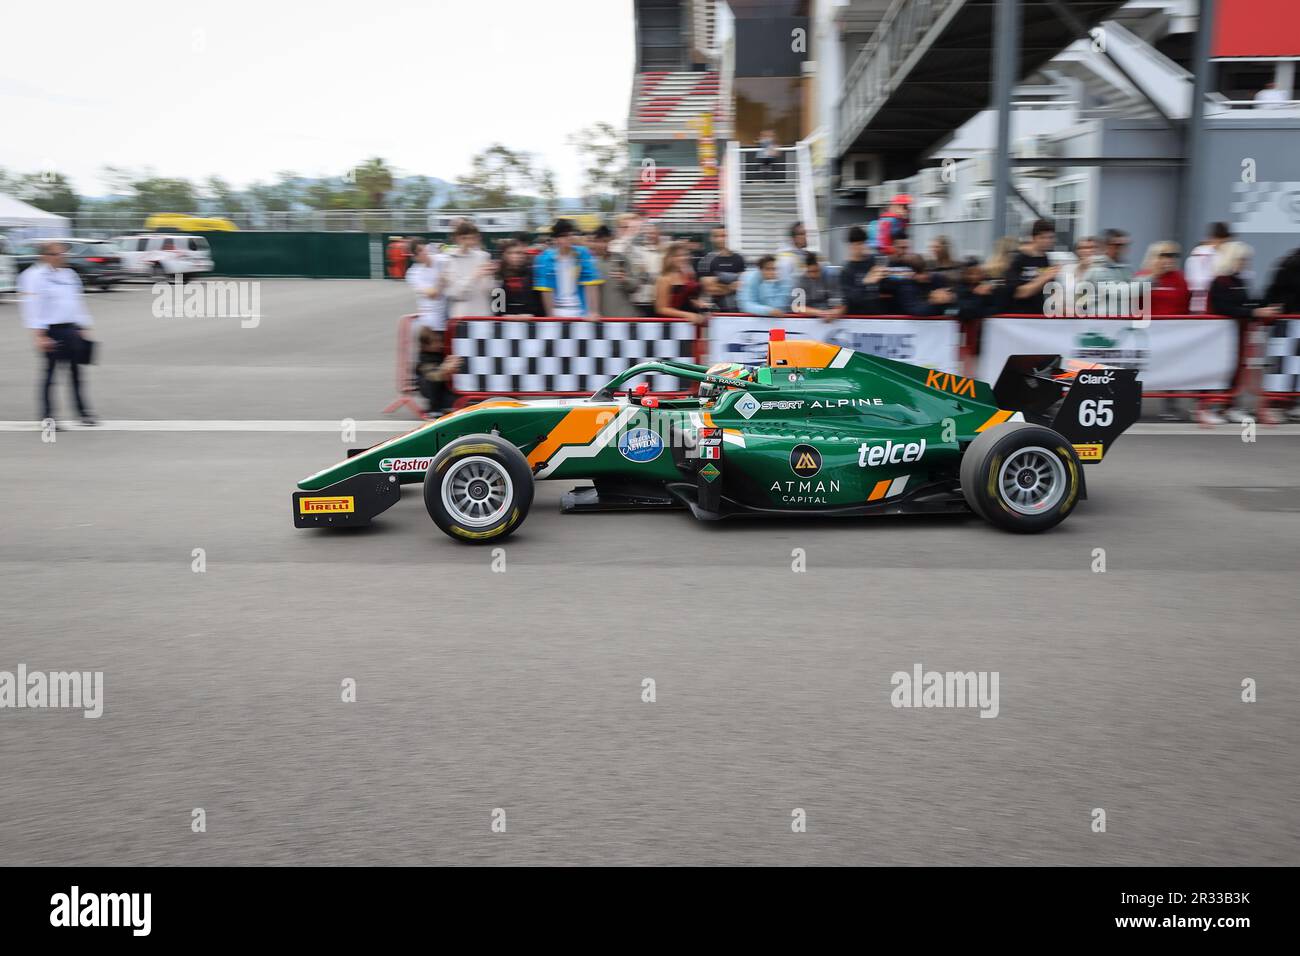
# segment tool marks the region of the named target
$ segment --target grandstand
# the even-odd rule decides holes
[[[711,0],[636,0],[635,7],[637,61],[627,125],[631,165],[626,204],[628,209],[676,228],[700,229],[721,221],[721,193],[716,164],[709,168],[701,163],[701,136],[713,141],[715,158],[730,128],[726,75],[720,54],[715,45],[717,4]]]

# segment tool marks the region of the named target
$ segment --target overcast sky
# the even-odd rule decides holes
[[[535,153],[556,170],[562,195],[580,193],[579,159],[565,141],[567,134],[601,120],[625,124],[634,62],[631,0],[190,0],[110,2],[69,0],[56,4],[5,2],[0,43],[0,167],[20,173],[51,169],[69,174],[78,190],[91,196],[107,191],[99,172],[107,164],[199,180],[215,173],[240,187],[287,169],[309,176],[338,175],[365,158],[379,154],[402,174],[425,174],[451,180],[468,169],[469,157],[492,142]]]

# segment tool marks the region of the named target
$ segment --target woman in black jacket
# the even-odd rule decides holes
[[[1208,312],[1236,319],[1241,327],[1241,348],[1245,348],[1246,340],[1245,330],[1251,319],[1269,320],[1280,311],[1272,306],[1262,306],[1252,299],[1242,275],[1248,264],[1253,251],[1249,245],[1239,241],[1230,241],[1220,245],[1216,253],[1215,266],[1216,273],[1208,292]],[[1207,424],[1221,424],[1227,421],[1241,423],[1252,417],[1245,406],[1258,403],[1255,397],[1243,389],[1234,405],[1222,413],[1219,409],[1207,408],[1201,411],[1201,421]]]
[[[500,311],[506,315],[535,316],[543,314],[540,298],[534,287],[532,260],[521,241],[510,240],[502,245],[502,257],[498,272],[499,289],[504,293],[504,308]]]

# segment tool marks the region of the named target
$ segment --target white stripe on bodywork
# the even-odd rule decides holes
[[[607,423],[587,445],[572,445],[561,447],[535,475],[539,480],[548,477],[565,461],[569,459],[592,458],[606,447],[627,421],[637,413],[637,409],[630,406],[623,409]]]
[[[1023,413],[1017,410],[1010,418],[1006,419],[1008,423],[1019,422],[1024,422],[1025,420]]]
[[[846,366],[852,355],[851,349],[841,347],[839,351],[828,367],[838,369]]]
[[[903,475],[894,479],[884,497],[889,498],[902,493],[907,484],[909,476]]]
[[[723,439],[725,443],[732,444],[742,448],[746,448],[746,442],[743,434],[726,429],[723,430]]]

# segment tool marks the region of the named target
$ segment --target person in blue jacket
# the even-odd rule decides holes
[[[599,287],[603,280],[594,259],[588,250],[574,241],[576,228],[572,220],[558,219],[552,228],[550,246],[538,256],[534,265],[534,287],[541,296],[545,315],[572,318],[600,318],[600,304]]]
[[[757,261],[757,268],[744,272],[739,294],[739,307],[742,312],[763,316],[785,315],[789,310],[791,301],[790,285],[779,277],[776,259],[773,255],[764,255]]]

